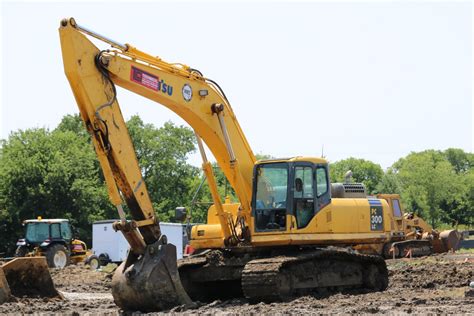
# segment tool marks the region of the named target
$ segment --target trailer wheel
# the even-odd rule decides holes
[[[109,263],[111,262],[109,255],[106,253],[101,253],[98,257],[98,259],[100,263],[101,266],[105,266]]]
[[[59,244],[55,244],[48,248],[46,252],[46,259],[48,263],[48,266],[54,268],[61,268],[61,269],[65,267],[69,264],[69,260],[70,256],[69,253],[63,245]]]

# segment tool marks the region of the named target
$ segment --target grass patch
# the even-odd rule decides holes
[[[434,257],[428,256],[429,257],[415,258],[411,258],[396,259],[396,261],[391,261],[389,264],[388,269],[390,270],[394,270],[401,269],[408,266],[412,266],[414,267],[422,265],[429,265],[438,264],[439,262]]]
[[[444,224],[444,223],[439,225],[435,228],[439,231],[456,229],[461,232],[461,231],[470,230],[474,230],[474,227],[468,225],[460,224],[462,225],[453,226],[449,224]]]
[[[458,250],[457,249],[456,253],[461,254],[474,254],[474,248],[462,248]]]

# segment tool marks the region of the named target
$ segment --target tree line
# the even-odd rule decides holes
[[[55,129],[36,128],[15,131],[0,143],[0,234],[2,238],[0,253],[12,254],[17,240],[24,235],[22,221],[40,216],[44,218],[68,218],[77,230],[77,236],[90,244],[91,238],[91,225],[95,220],[117,218],[116,210],[109,201],[103,175],[90,139],[78,115],[66,115]],[[342,181],[346,172],[352,169],[354,181],[364,183],[369,193],[400,193],[407,211],[415,212],[436,226],[442,224],[455,225],[459,224],[474,225],[474,155],[459,149],[449,149],[444,151],[430,150],[411,154],[400,159],[384,172],[380,165],[363,159],[349,158],[329,164],[332,182]],[[203,180],[200,168],[190,165],[186,160],[196,149],[194,134],[190,128],[168,122],[158,128],[151,124],[146,124],[137,116],[132,116],[126,123],[137,153],[137,157],[155,209],[160,221],[173,221],[174,209],[178,206],[186,206],[192,210],[191,222],[206,222],[207,208],[212,200],[207,185]],[[235,196],[222,172],[215,166],[216,178],[220,194],[236,201]],[[260,154],[259,158],[269,158]]]
[[[406,211],[419,215],[430,223],[434,227],[443,226],[456,226],[460,225],[469,226],[474,225],[474,154],[465,152],[461,149],[451,148],[443,151],[437,150],[427,150],[419,152],[413,152],[397,161],[384,172],[379,165],[367,160],[362,159],[350,158],[330,164],[330,174],[332,181],[344,181],[344,175],[348,169],[352,171],[354,181],[364,183],[369,194],[388,193],[400,194],[402,203]]]

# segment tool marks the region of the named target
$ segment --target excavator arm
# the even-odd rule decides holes
[[[198,71],[182,64],[171,64],[141,51],[130,45],[116,42],[78,25],[74,19],[62,19],[59,31],[65,72],[68,79],[85,125],[90,134],[104,174],[111,202],[117,207],[121,222],[114,223],[114,228],[121,231],[131,246],[129,256],[115,274],[112,287],[115,302],[124,309],[136,309],[144,311],[159,310],[179,304],[189,304],[190,300],[180,283],[176,265],[176,253],[163,237],[137,160],[133,145],[117,100],[117,85],[166,106],[185,120],[195,131],[204,161],[203,168],[208,178],[226,244],[235,242],[237,236],[230,236],[228,218],[225,214],[218,196],[210,165],[205,156],[201,139],[207,144],[237,195],[240,203],[239,221],[245,223],[250,217],[250,205],[252,181],[252,170],[256,159],[241,129],[225,95],[216,83],[206,78]],[[113,50],[100,50],[87,38],[86,34],[111,45]],[[128,206],[132,221],[127,221],[122,202]]]
[[[250,206],[252,179],[252,170],[256,159],[223,92],[216,83],[202,76],[200,72],[182,64],[171,64],[138,50],[130,45],[117,43],[80,26],[72,19],[61,21],[60,34],[65,71],[87,128],[94,137],[94,142],[107,182],[112,202],[116,205],[120,204],[120,196],[114,186],[117,185],[131,211],[132,218],[140,221],[153,218],[152,207],[138,165],[131,141],[125,126],[116,97],[115,84],[163,105],[170,109],[189,123],[196,133],[208,146],[239,198],[243,215],[250,212]],[[117,49],[101,51],[83,34],[88,34],[107,42]]]

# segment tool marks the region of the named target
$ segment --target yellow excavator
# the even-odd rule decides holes
[[[125,310],[155,311],[168,309],[177,305],[192,305],[195,300],[203,301],[243,295],[251,301],[274,301],[305,293],[361,288],[376,291],[384,290],[388,284],[388,274],[385,262],[381,256],[360,253],[367,252],[382,254],[389,245],[406,239],[404,231],[397,228],[391,207],[385,198],[368,198],[362,184],[330,184],[327,160],[313,157],[298,157],[257,161],[250,147],[225,94],[218,84],[195,69],[183,64],[173,64],[139,50],[131,45],[119,43],[76,23],[73,18],[61,20],[59,29],[64,68],[86,128],[90,134],[104,174],[111,202],[116,206],[120,220],[113,227],[122,232],[130,245],[128,257],[115,272],[112,283],[112,293],[116,304]],[[207,224],[192,226],[190,242],[195,253],[177,264],[175,248],[161,232],[117,99],[116,85],[163,105],[182,117],[194,130],[214,204],[208,209]],[[206,156],[203,143],[209,148],[236,194],[239,203],[221,202],[212,168]],[[112,49],[100,50],[89,40],[88,36],[107,43]],[[123,210],[126,203],[129,215]]]
[[[272,301],[315,290],[366,288],[370,290],[384,290],[389,283],[385,261],[379,256],[365,255],[341,248],[321,247],[327,245],[377,242],[389,238],[388,203],[379,199],[332,199],[327,160],[307,156],[257,162],[224,93],[217,83],[203,76],[201,72],[182,64],[171,64],[128,45],[119,43],[77,24],[74,18],[62,20],[59,31],[65,71],[86,127],[92,138],[106,181],[111,201],[117,208],[120,219],[113,227],[121,231],[130,245],[129,256],[115,273],[112,284],[112,294],[117,305],[126,310],[154,311],[182,304],[191,305],[193,300],[207,300],[220,296],[243,295],[253,301]],[[214,205],[209,209],[207,224],[192,227],[190,244],[197,251],[194,255],[179,263],[179,272],[176,261],[176,250],[161,233],[117,99],[115,84],[166,106],[185,120],[194,129],[203,161],[203,168],[212,194]],[[240,203],[221,203],[212,169],[205,152],[203,142],[208,146],[238,197]],[[94,37],[111,45],[113,50],[99,50],[85,35]],[[131,220],[127,219],[122,203],[128,206]]]

